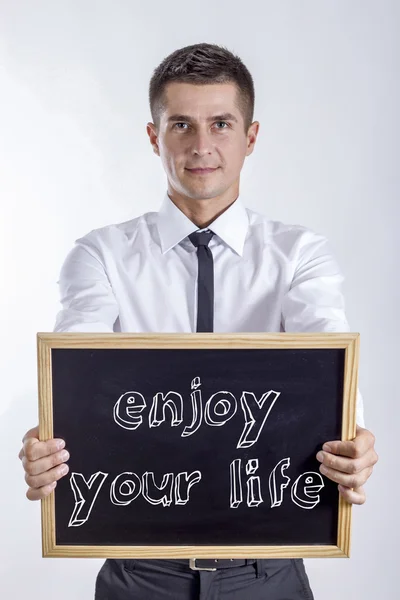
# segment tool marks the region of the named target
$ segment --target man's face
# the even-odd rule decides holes
[[[244,160],[253,150],[259,124],[255,121],[245,133],[243,115],[235,104],[237,89],[233,83],[198,85],[174,82],[166,86],[167,107],[161,116],[158,133],[153,124],[148,123],[148,133],[154,150],[161,158],[164,169],[167,175],[169,187],[180,195],[197,200],[214,198],[230,191],[237,193],[239,185],[239,179]],[[195,172],[195,168],[213,168],[210,172]]]

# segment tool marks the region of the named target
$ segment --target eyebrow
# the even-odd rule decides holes
[[[214,116],[207,119],[209,121],[231,121],[238,122],[237,118],[231,113],[225,113],[218,115]],[[175,114],[168,118],[167,122],[190,121],[194,120],[189,115]]]

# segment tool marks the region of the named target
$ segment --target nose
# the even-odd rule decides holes
[[[193,143],[192,150],[194,155],[204,156],[212,152],[212,143],[210,137],[207,132],[199,130],[195,135],[193,139]]]

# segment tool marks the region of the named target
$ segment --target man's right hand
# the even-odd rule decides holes
[[[39,441],[39,427],[37,426],[26,433],[22,440],[23,446],[18,456],[22,462],[23,467],[25,471],[25,481],[29,485],[26,495],[29,500],[39,500],[49,495],[57,485],[57,481],[67,474],[69,470],[68,465],[64,463],[69,459],[69,453],[65,448],[65,444],[64,440],[58,439],[51,439],[47,441]]]

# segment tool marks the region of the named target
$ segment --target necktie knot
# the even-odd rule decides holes
[[[197,247],[202,246],[208,246],[209,243],[214,234],[211,230],[207,230],[202,232],[197,231],[193,233],[188,236],[193,245]]]

